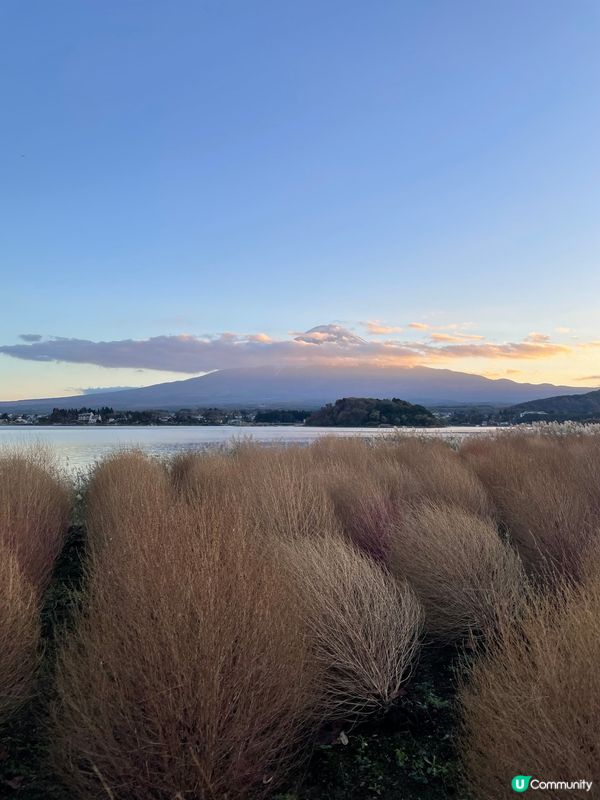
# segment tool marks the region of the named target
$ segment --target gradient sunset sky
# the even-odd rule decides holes
[[[147,385],[223,367],[279,363],[341,363],[421,364],[525,381],[600,386],[600,4],[595,0],[471,0],[376,1],[154,0],[9,0],[0,6],[0,399],[68,395],[94,387]]]

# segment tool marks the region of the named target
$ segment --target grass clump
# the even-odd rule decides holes
[[[318,665],[323,696],[321,702],[329,720],[337,716],[346,717],[387,708],[399,696],[417,652],[422,616],[421,606],[409,586],[395,581],[370,559],[349,545],[338,536],[326,535],[310,540],[296,540],[286,551],[286,564],[301,618],[308,626],[309,644]]]
[[[418,605],[408,590],[400,590],[380,569],[327,531],[315,531],[315,540],[304,531],[269,527],[262,509],[236,503],[227,488],[219,498],[211,491],[211,467],[203,460],[180,462],[171,476],[176,490],[170,490],[162,467],[139,455],[126,454],[100,465],[91,479],[87,502],[92,540],[87,603],[59,659],[54,737],[57,766],[74,797],[144,798],[170,796],[208,798],[257,797],[269,794],[307,754],[323,722],[337,713],[341,703],[356,711],[395,697],[414,651],[419,621]],[[190,491],[191,472],[199,468],[202,482],[198,492]],[[294,509],[281,494],[281,509]],[[326,633],[338,636],[332,650]]]
[[[597,575],[580,586],[559,585],[552,594],[540,594],[530,599],[521,619],[506,616],[488,650],[475,660],[460,693],[463,726],[462,745],[464,765],[475,798],[494,800],[506,793],[512,776],[516,774],[532,775],[547,781],[597,779],[600,732],[600,676],[594,666],[600,658],[600,581]],[[550,791],[547,795],[553,798],[564,797],[564,791]],[[584,792],[574,792],[570,796],[589,796]]]
[[[34,688],[37,667],[39,662],[40,616],[42,597],[48,585],[54,565],[66,535],[71,504],[71,494],[65,482],[46,451],[39,448],[20,452],[7,450],[0,453],[0,723],[5,722],[30,696]]]
[[[448,643],[494,629],[500,610],[516,610],[524,593],[526,581],[521,561],[513,549],[502,541],[493,522],[458,507],[427,502],[409,509],[396,528],[392,546],[392,570],[395,575],[409,582],[424,606],[426,630],[434,640]]]
[[[13,552],[24,575],[39,596],[47,588],[56,559],[63,545],[67,530],[72,502],[70,486],[55,465],[50,453],[39,447],[23,451],[11,450],[0,451],[0,541]]]
[[[469,442],[463,448],[463,455],[485,485],[493,502],[497,521],[504,527],[531,575],[544,580],[563,577],[576,580],[581,576],[589,549],[595,547],[600,535],[600,461],[598,436],[559,437],[539,435],[508,434]]]
[[[5,544],[0,543],[0,585],[2,589],[0,596],[0,723],[6,721],[28,698],[32,689],[39,656],[40,623],[38,606],[32,585],[24,576],[15,556]]]

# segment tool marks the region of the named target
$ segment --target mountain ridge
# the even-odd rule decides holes
[[[577,387],[522,383],[506,379],[492,379],[478,375],[428,367],[339,367],[317,366],[308,367],[270,366],[223,369],[197,377],[143,387],[91,394],[0,402],[0,411],[45,413],[55,408],[108,406],[118,410],[176,409],[199,406],[266,408],[280,407],[317,408],[343,397],[372,397],[387,398],[398,397],[409,402],[429,406],[491,403],[500,406],[510,406],[543,399],[549,396],[578,395],[594,391],[589,387]]]
[[[511,407],[506,411],[517,413],[542,413],[549,416],[558,418],[567,417],[584,418],[588,416],[600,416],[600,388],[580,394],[554,395],[550,397],[524,402]]]

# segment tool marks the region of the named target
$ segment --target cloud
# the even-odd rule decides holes
[[[386,335],[403,332],[403,328],[399,326],[388,325],[377,320],[361,322],[361,323],[368,331],[371,335]]]
[[[20,334],[18,338],[25,342],[32,343],[41,341],[43,337],[39,334],[33,334]]]
[[[73,387],[75,392],[76,391],[80,392],[82,395],[95,394],[103,392],[114,392],[127,390],[137,387],[127,386],[104,386],[102,387]]]
[[[294,341],[309,344],[334,344],[340,347],[346,347],[367,344],[367,341],[357,336],[342,326],[336,324],[318,325],[306,332],[296,334]]]
[[[265,333],[259,333],[257,334],[252,334],[248,336],[249,341],[257,342],[262,343],[270,343],[273,339]]]
[[[550,341],[550,336],[534,331],[529,334],[524,341],[535,343],[541,343]]]
[[[573,352],[569,346],[545,342],[535,343],[524,341],[525,342],[497,344],[491,343],[449,345],[428,350],[430,355],[436,352],[446,357],[472,357],[494,359],[504,358],[511,359],[536,359],[567,354]]]
[[[428,330],[430,326],[428,324],[424,323],[414,322],[410,322],[412,323],[409,323],[408,327],[419,330]]]
[[[481,341],[485,339],[485,337],[480,335],[454,334],[438,333],[433,332],[430,337],[434,342],[446,342],[450,343],[454,342],[477,341]]]
[[[569,327],[563,326],[559,326],[555,328],[556,332],[563,334],[565,334],[574,333],[574,329]]]
[[[154,337],[142,340],[93,341],[82,339],[55,337],[42,342],[0,346],[0,353],[15,358],[41,362],[62,362],[98,365],[104,367],[155,370],[195,374],[218,369],[270,365],[324,364],[329,366],[352,365],[386,365],[411,366],[427,364],[438,365],[465,358],[534,360],[573,353],[571,346],[544,341],[526,341],[509,343],[492,343],[473,337],[452,336],[420,342],[392,340],[382,341],[366,340],[337,323],[318,326],[289,338],[273,340],[265,334],[239,334],[228,332],[215,336],[185,334]]]

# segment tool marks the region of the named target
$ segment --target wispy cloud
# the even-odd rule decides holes
[[[438,365],[461,359],[491,359],[526,360],[544,359],[572,353],[573,347],[549,341],[543,336],[518,342],[498,343],[487,341],[476,335],[432,333],[423,341],[371,340],[360,337],[341,325],[330,324],[319,326],[285,339],[274,339],[263,333],[245,335],[229,332],[214,336],[199,336],[192,334],[154,337],[142,340],[91,341],[83,339],[56,337],[31,343],[0,346],[0,353],[16,358],[41,362],[61,362],[87,364],[109,367],[157,370],[194,374],[224,368],[298,364],[355,365],[359,364],[412,366],[420,364]]]
[[[430,337],[434,342],[445,342],[450,343],[454,342],[477,341],[483,341],[486,337],[479,335],[457,334],[459,333],[449,334],[441,332],[433,332]]]
[[[402,332],[403,328],[400,326],[386,324],[378,320],[374,320],[372,321],[365,321],[361,323],[368,331],[371,335],[388,335]]]
[[[541,343],[550,341],[550,336],[537,332],[533,331],[526,337],[525,341],[535,343]]]
[[[42,340],[43,336],[38,334],[27,333],[29,334],[20,334],[18,338],[25,342],[31,343],[38,342]]]
[[[128,386],[99,386],[95,387],[70,387],[75,392],[79,392],[83,395],[96,394],[100,392],[109,392],[122,391],[130,389],[136,387]]]

